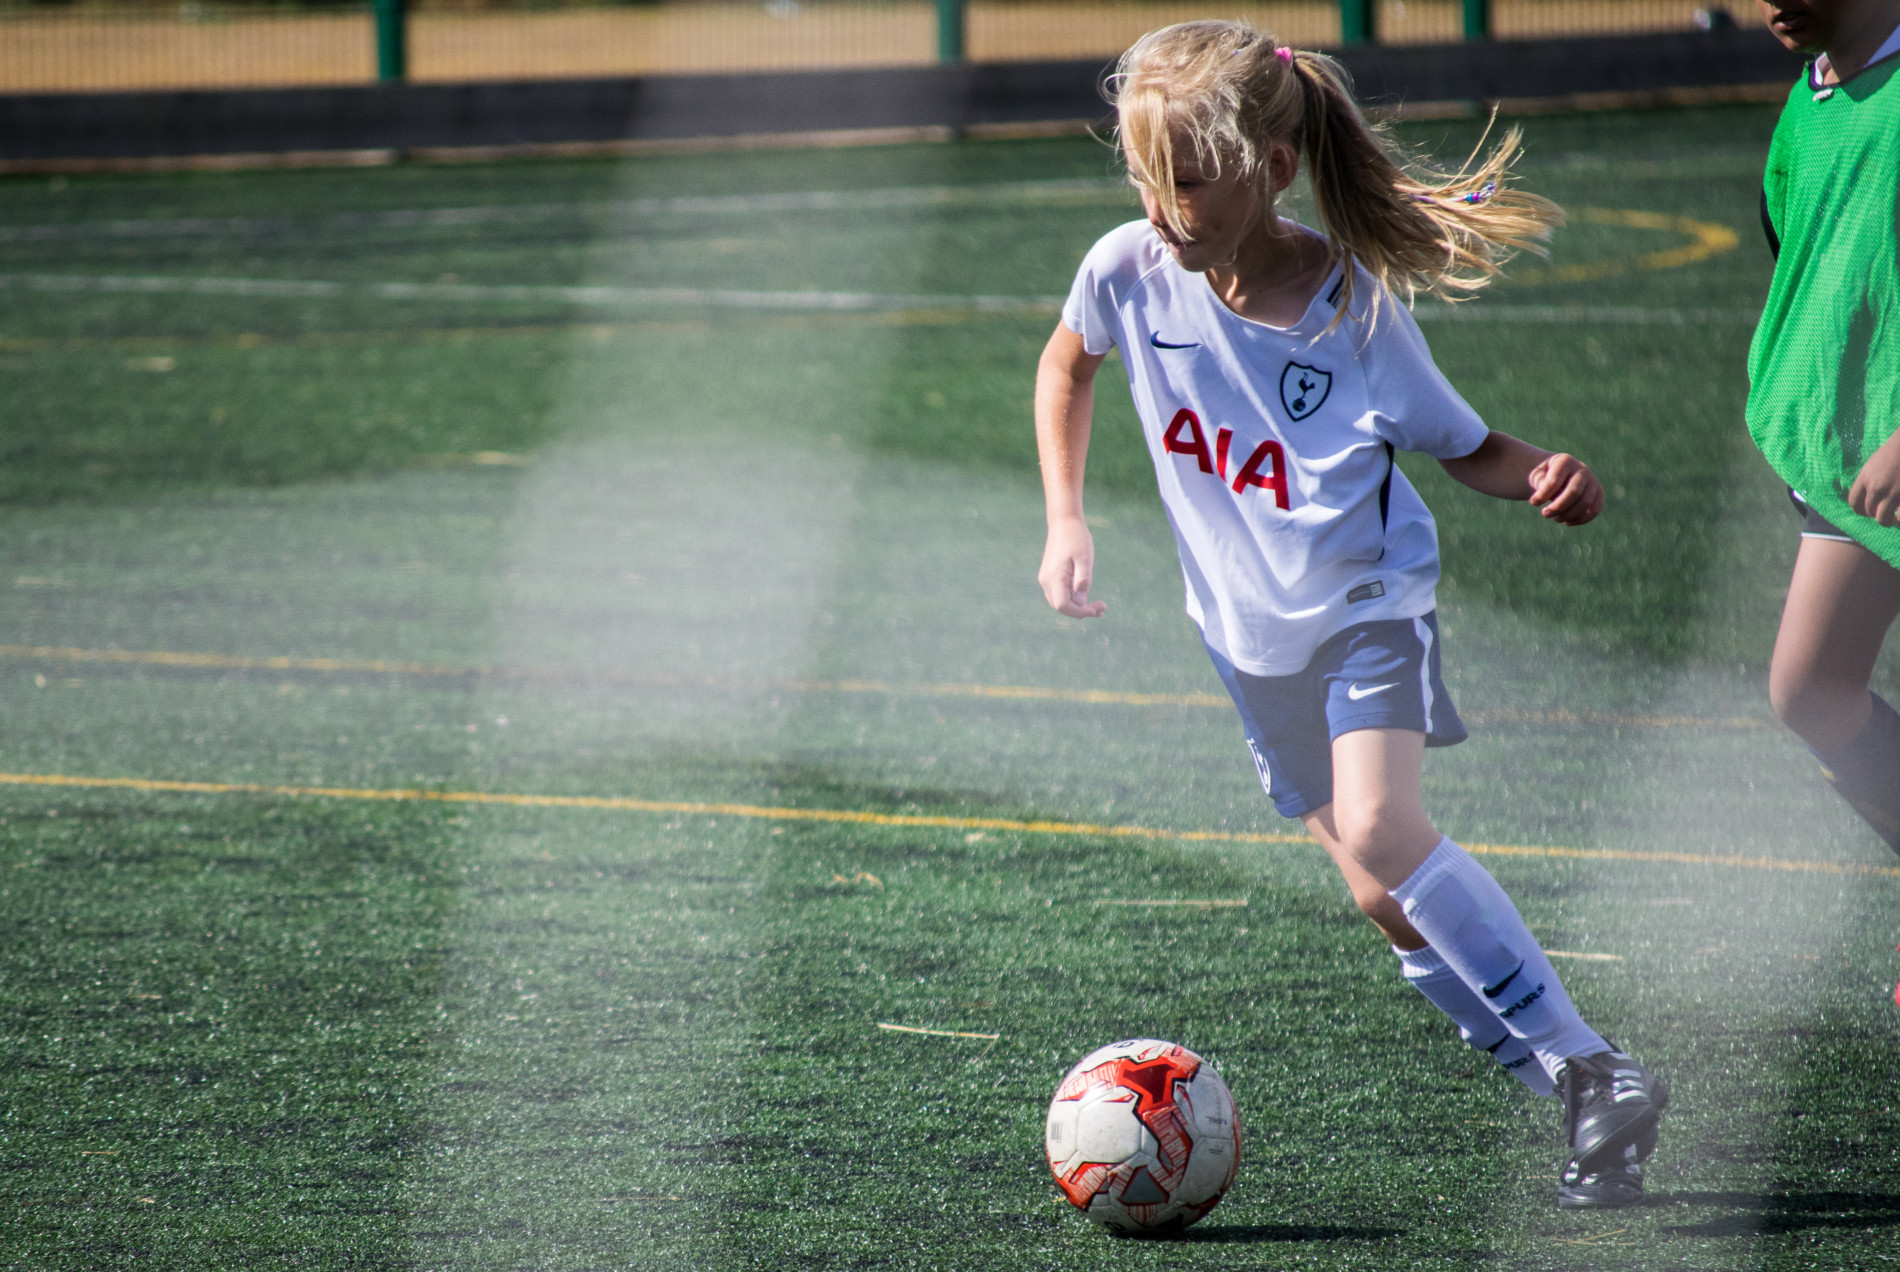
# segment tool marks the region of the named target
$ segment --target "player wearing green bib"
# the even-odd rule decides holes
[[[1849,494],[1858,471],[1900,425],[1900,278],[1896,274],[1895,206],[1900,184],[1900,86],[1893,83],[1900,61],[1889,56],[1844,83],[1816,82],[1814,71],[1792,91],[1773,139],[1764,176],[1764,211],[1780,247],[1776,272],[1750,352],[1748,420],[1753,437],[1776,470],[1822,516],[1891,565],[1900,566],[1900,536],[1889,506],[1852,506]]]
[[[1900,274],[1896,253],[1896,212],[1900,199],[1900,0],[1757,0],[1770,29],[1788,48],[1814,57],[1789,97],[1774,136],[1764,179],[1763,218],[1778,265],[1750,353],[1750,432],[1807,517],[1769,673],[1770,695],[1778,715],[1810,745],[1828,779],[1890,846],[1900,853],[1900,716],[1868,687],[1888,629],[1900,614]]]

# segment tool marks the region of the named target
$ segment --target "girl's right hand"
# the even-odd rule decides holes
[[[1094,554],[1092,537],[1084,521],[1079,518],[1062,518],[1050,524],[1043,560],[1037,577],[1048,603],[1062,614],[1077,618],[1100,617],[1106,610],[1105,602],[1088,600],[1092,582]]]

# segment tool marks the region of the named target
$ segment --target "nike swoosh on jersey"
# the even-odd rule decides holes
[[[1347,689],[1347,695],[1350,700],[1355,701],[1380,693],[1395,687],[1397,682],[1394,682],[1363,688],[1356,682]]]
[[[1183,349],[1199,347],[1199,342],[1179,343],[1173,343],[1162,341],[1157,333],[1151,333],[1150,340],[1151,346],[1160,349]]]

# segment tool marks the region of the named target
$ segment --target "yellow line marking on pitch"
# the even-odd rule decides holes
[[[1591,281],[1616,276],[1631,270],[1652,271],[1678,268],[1703,261],[1737,248],[1740,236],[1727,226],[1680,216],[1639,210],[1585,207],[1569,209],[1570,218],[1581,223],[1686,234],[1690,241],[1685,246],[1628,257],[1615,257],[1584,263],[1547,267],[1514,268],[1509,276],[1518,283],[1567,283]]]
[[[1092,705],[1155,706],[1226,708],[1232,705],[1226,696],[1202,693],[1157,693],[962,683],[891,682],[869,679],[744,679],[736,677],[648,675],[471,664],[463,665],[401,660],[228,655],[187,651],[96,649],[66,646],[7,645],[0,645],[0,658],[28,661],[52,661],[225,670],[293,671],[326,674],[380,674],[449,678],[485,677],[511,681],[579,681],[636,687],[729,687],[745,683],[794,691],[901,696],[952,697],[1014,701],[1056,701]],[[1765,721],[1745,717],[1705,718],[1682,716],[1508,709],[1465,713],[1475,723],[1593,725],[1754,730],[1766,727]],[[72,587],[70,583],[34,579],[33,585]]]
[[[132,790],[157,793],[210,794],[249,794],[296,798],[326,798],[389,802],[425,802],[522,807],[570,808],[921,828],[974,829],[1157,840],[1226,841],[1270,844],[1315,842],[1305,835],[1209,831],[1184,831],[1137,826],[1019,819],[883,813],[858,810],[817,809],[687,801],[661,801],[622,797],[570,796],[399,788],[350,788],[38,774],[0,773],[0,785]]]
[[[914,814],[609,797],[390,788],[350,788],[43,774],[0,773],[0,785],[195,794],[246,794],[282,797],[583,809],[734,817],[750,819],[960,830],[990,830],[1159,841],[1264,844],[1315,844],[1310,836],[1284,833],[1194,830],[1064,821]],[[1622,849],[1468,843],[1460,845],[1473,854],[1694,865],[1812,874],[1900,878],[1900,867],[1759,857]]]
[[[444,675],[492,674],[487,667],[465,667],[395,660],[364,660],[267,656],[251,657],[189,652],[142,650],[96,650],[74,647],[5,645],[0,646],[0,657],[19,659],[187,667],[228,670],[297,670],[327,672],[375,672],[395,674]],[[30,583],[45,586],[74,586],[69,583],[54,583],[35,579]],[[26,586],[30,582],[22,579],[17,585]]]
[[[1000,1034],[941,1030],[913,1027],[884,1022],[876,1022],[876,1026],[879,1030],[934,1036],[978,1039],[994,1041],[1000,1038]]]

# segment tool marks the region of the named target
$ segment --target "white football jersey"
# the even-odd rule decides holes
[[[1394,447],[1448,459],[1472,453],[1489,429],[1437,369],[1411,314],[1385,295],[1370,333],[1363,310],[1380,286],[1360,269],[1354,314],[1327,333],[1344,285],[1337,266],[1295,326],[1282,329],[1237,316],[1217,297],[1205,276],[1182,270],[1146,220],[1111,230],[1086,255],[1061,317],[1094,355],[1119,347],[1184,568],[1188,609],[1211,648],[1244,672],[1267,677],[1303,670],[1318,644],[1347,626],[1367,621],[1416,618],[1432,610],[1439,571],[1435,524],[1419,496],[1392,461]]]

